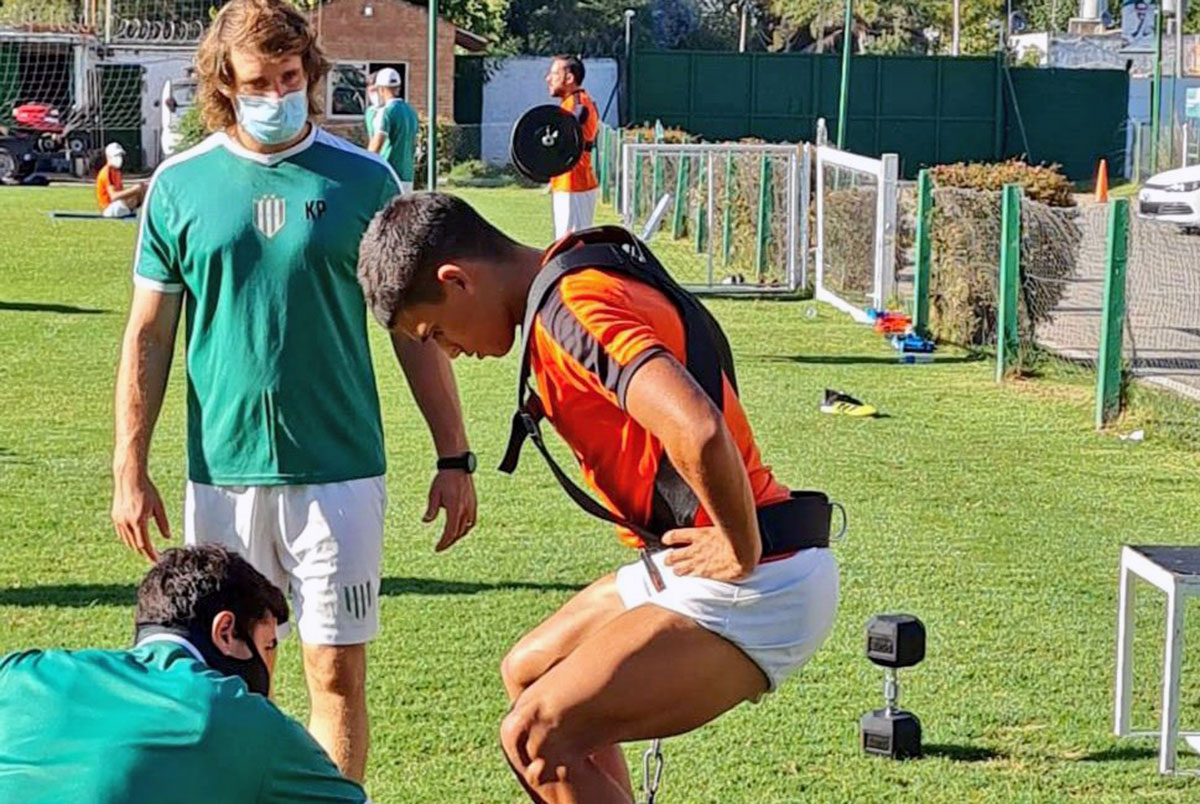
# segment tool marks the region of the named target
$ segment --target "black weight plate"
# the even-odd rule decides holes
[[[542,183],[571,170],[578,162],[582,156],[584,145],[582,127],[574,116],[557,106],[547,104],[534,107],[521,116],[513,127],[510,152],[514,164],[519,171],[534,182]]]

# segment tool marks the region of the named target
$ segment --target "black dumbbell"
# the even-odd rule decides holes
[[[922,753],[921,742],[922,734],[920,721],[913,713],[898,709],[899,686],[896,676],[897,668],[913,666],[923,660],[925,653],[925,627],[919,619],[910,614],[877,615],[868,622],[866,630],[866,644],[867,658],[872,662],[885,668],[884,696],[885,707],[865,714],[860,721],[860,744],[864,753],[899,759],[920,757]]]

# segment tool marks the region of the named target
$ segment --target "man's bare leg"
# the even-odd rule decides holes
[[[303,644],[303,654],[306,676],[311,702],[310,733],[325,750],[344,775],[359,782],[363,782],[369,746],[369,726],[365,687],[366,675],[366,645],[335,646]]]
[[[572,598],[561,608],[519,640],[506,656],[501,665],[501,675],[510,700],[515,702],[524,690],[535,682],[572,652],[586,639],[626,611],[615,584],[615,575],[611,574],[595,582]],[[610,777],[632,798],[633,793],[627,764],[619,745],[599,747],[590,755],[596,766]]]
[[[767,688],[767,680],[758,667],[737,647],[680,615],[652,605],[642,605],[611,620],[523,692],[502,725],[501,738],[507,756],[536,794],[551,804],[628,804],[633,798],[590,758],[597,748],[627,741],[680,734],[705,724],[742,701],[759,697]]]

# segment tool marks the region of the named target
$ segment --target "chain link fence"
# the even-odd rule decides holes
[[[1130,121],[1127,126],[1130,154],[1129,167],[1130,179],[1135,183],[1143,183],[1153,175],[1175,168],[1200,164],[1200,119],[1188,118],[1174,124],[1168,123],[1160,124],[1156,160],[1152,125],[1148,123]]]
[[[1144,429],[1193,449],[1200,448],[1200,237],[1179,227],[1132,216],[1128,225],[1121,366],[1124,419],[1117,423],[1120,430]],[[1020,205],[1020,258],[1016,349],[1008,364],[1016,378],[1046,376],[1080,388],[1075,398],[1082,408],[1092,410],[1103,333],[1111,206],[1087,201],[1071,207],[1052,206],[1022,197]],[[930,331],[940,340],[991,353],[997,349],[997,300],[1001,241],[1004,235],[1000,192],[939,186],[932,191],[930,283]],[[899,209],[898,286],[902,288],[912,260],[916,207],[908,188],[902,188]]]
[[[639,235],[644,233],[677,280],[693,289],[724,292],[793,292],[803,285],[807,255],[807,174],[806,151],[798,146],[733,143],[712,144],[626,143],[622,146],[619,203],[625,225]]]

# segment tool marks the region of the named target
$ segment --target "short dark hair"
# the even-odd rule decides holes
[[[462,199],[442,193],[418,193],[395,198],[374,217],[360,243],[357,273],[367,304],[375,318],[388,329],[393,328],[398,311],[408,305],[441,301],[443,292],[435,274],[440,265],[466,260],[494,259],[510,253],[516,244]]]
[[[208,632],[214,617],[222,611],[232,611],[239,627],[247,629],[271,612],[280,624],[288,620],[288,607],[282,592],[239,555],[216,544],[166,549],[138,587],[135,621],[138,625],[155,625]]]
[[[564,62],[567,70],[574,76],[576,85],[582,86],[585,76],[585,68],[582,60],[578,55],[564,54],[558,54],[553,58]]]

